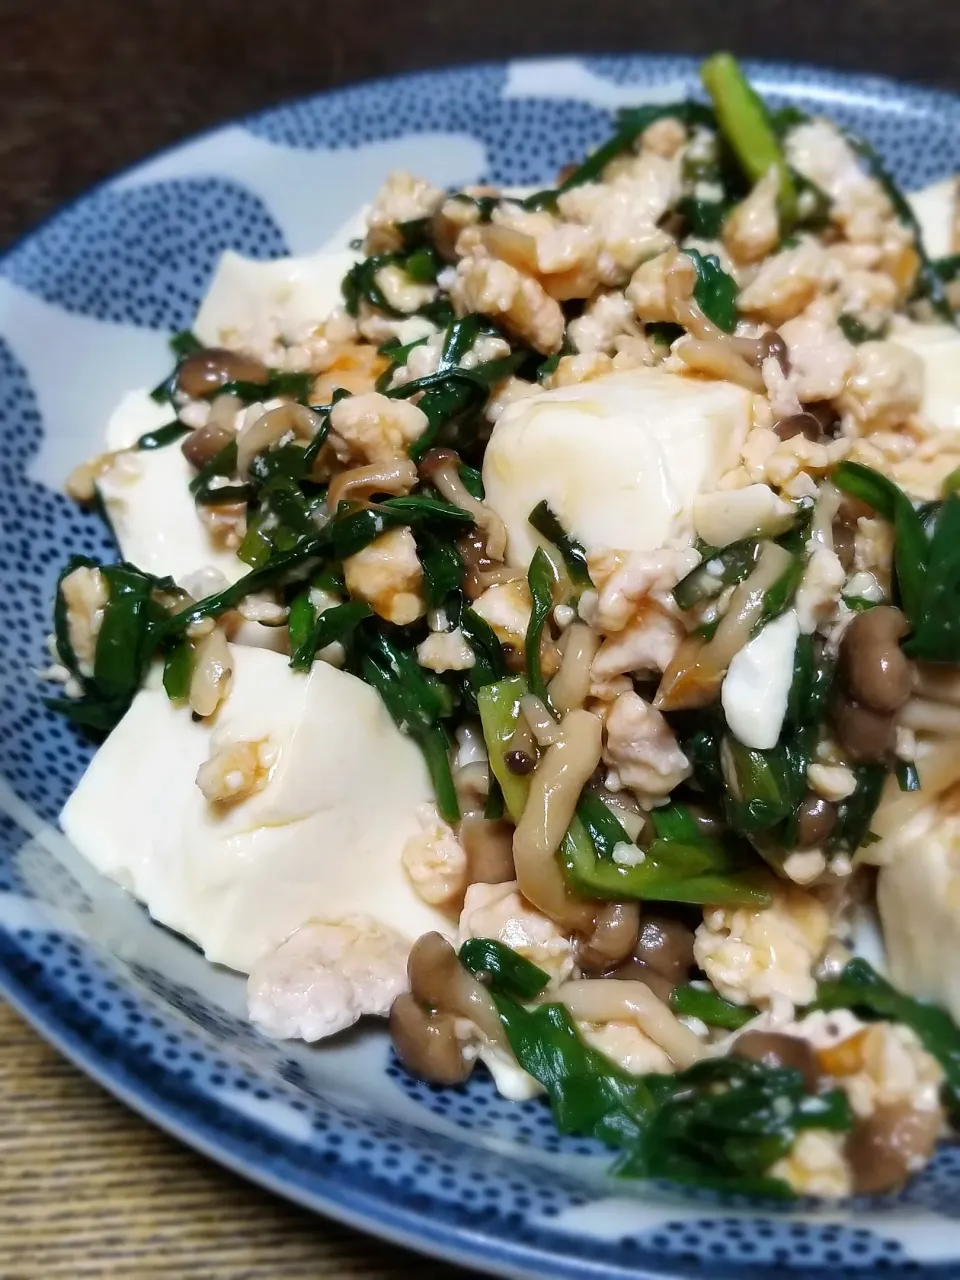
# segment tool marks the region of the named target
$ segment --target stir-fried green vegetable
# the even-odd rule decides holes
[[[565,531],[559,520],[546,501],[542,500],[533,510],[528,518],[532,527],[559,550],[571,581],[575,586],[586,588],[592,586],[587,564],[587,559],[585,550],[581,543]]]
[[[638,1141],[629,1145],[613,1171],[621,1176],[665,1178],[689,1185],[757,1195],[788,1196],[793,1193],[784,1181],[770,1175],[771,1166],[789,1153],[798,1134],[807,1128],[843,1132],[853,1128],[854,1118],[845,1094],[838,1090],[816,1095],[808,1094],[801,1072],[728,1057],[702,1061],[678,1075],[644,1077],[655,1099],[655,1108]]]
[[[141,450],[149,451],[164,447],[177,441],[192,430],[178,419],[165,425],[145,433],[138,438],[135,447]]]
[[[902,647],[913,657],[934,662],[960,662],[960,496],[951,491],[931,514],[933,533],[929,534],[921,514],[897,485],[878,472],[855,462],[843,462],[835,468],[832,479],[839,488],[866,503],[895,528],[894,562],[897,586],[902,606],[913,631]]]
[[[475,976],[486,981],[491,990],[524,1000],[532,1000],[543,991],[549,982],[549,975],[505,944],[489,938],[472,938],[463,943],[458,953],[461,963]]]
[[[696,281],[693,292],[693,297],[709,320],[728,333],[734,332],[737,322],[737,285],[733,278],[722,269],[717,255],[711,254],[705,256],[694,248],[683,249],[684,254],[692,260],[696,269]]]
[[[541,664],[541,646],[545,624],[553,606],[553,594],[556,578],[554,566],[542,548],[538,548],[532,558],[528,573],[528,582],[532,603],[532,608],[525,641],[525,654],[527,673],[531,691],[549,707],[549,698]]]
[[[100,732],[108,732],[124,714],[142,683],[148,663],[156,649],[155,634],[166,612],[156,597],[169,593],[175,595],[179,592],[172,579],[158,579],[125,562],[101,567],[87,557],[73,557],[58,579],[54,610],[55,638],[60,659],[80,688],[80,697],[46,698],[46,706],[63,713],[75,723]],[[70,640],[68,609],[63,590],[64,579],[77,568],[98,569],[108,590],[97,640],[92,673],[85,676]]]
[[[882,765],[859,765],[854,771],[856,778],[856,787],[853,793],[839,804],[837,823],[829,841],[831,851],[853,852],[870,841],[870,825],[881,799],[886,777],[886,768]]]
[[[846,338],[856,345],[869,341],[874,341],[884,338],[887,332],[888,326],[882,325],[875,329],[871,329],[854,315],[843,313],[838,317],[837,324]]]
[[[316,616],[306,635],[292,652],[290,666],[297,670],[305,671],[309,670],[318,651],[333,643],[345,641],[363,621],[372,616],[372,609],[363,601],[349,601],[341,604],[332,606]]]
[[[673,590],[673,597],[679,608],[686,610],[717,596],[728,586],[736,585],[745,580],[756,564],[760,544],[756,538],[731,543],[721,549],[705,548],[701,563],[683,578]]]
[[[781,218],[788,226],[795,220],[797,199],[794,181],[766,107],[747,79],[735,58],[731,54],[720,53],[706,60],[701,68],[701,79],[712,100],[720,130],[734,152],[747,177],[754,183],[764,177],[771,168],[775,168],[779,176],[779,199]]]
[[[517,1062],[546,1089],[556,1126],[563,1133],[593,1136],[621,1152],[612,1172],[623,1177],[660,1177],[726,1191],[783,1196],[791,1194],[787,1184],[768,1174],[773,1164],[789,1152],[798,1133],[812,1127],[844,1132],[854,1121],[843,1093],[808,1094],[800,1072],[735,1058],[707,1060],[674,1075],[632,1075],[583,1040],[566,1008],[553,1002],[525,1008],[545,976],[525,961],[518,964],[489,956],[487,940],[479,940],[475,956],[461,954],[471,972],[490,974],[492,995]]]
[[[670,1007],[680,1016],[694,1017],[708,1025],[728,1030],[738,1030],[757,1016],[757,1009],[733,1004],[706,987],[690,984],[673,987],[669,1000]]]
[[[453,709],[450,689],[418,664],[414,651],[404,647],[384,631],[373,631],[363,636],[359,671],[365,681],[376,689],[398,727],[414,739],[421,749],[429,770],[439,813],[450,823],[459,821],[460,810],[449,761],[451,741],[444,723]]]

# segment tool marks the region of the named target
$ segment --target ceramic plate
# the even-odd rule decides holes
[[[313,250],[373,192],[388,169],[404,168],[450,186],[488,178],[506,184],[541,184],[605,135],[616,106],[682,97],[696,85],[696,62],[677,58],[607,57],[529,62],[451,70],[361,85],[275,109],[182,145],[110,181],[49,220],[0,261],[0,577],[4,604],[0,667],[0,987],[45,1036],[109,1089],[182,1140],[288,1198],[404,1244],[503,1276],[600,1279],[702,1275],[748,1279],[894,1274],[960,1277],[960,1152],[945,1148],[903,1195],[828,1206],[809,1201],[784,1210],[605,1180],[606,1154],[593,1142],[559,1139],[540,1100],[518,1105],[501,1100],[480,1071],[462,1089],[433,1090],[399,1071],[382,1032],[367,1032],[322,1051],[265,1041],[243,1022],[243,980],[209,966],[191,946],[151,922],[141,907],[86,868],[56,829],[56,816],[91,753],[88,745],[42,707],[34,669],[42,665],[56,570],[71,551],[110,558],[113,549],[99,518],[81,513],[59,491],[71,466],[99,450],[103,423],[124,388],[154,384],[168,370],[167,332],[189,325],[219,255],[227,246],[259,258]],[[871,79],[758,63],[748,69],[762,93],[827,113],[871,137],[902,182],[914,187],[960,168],[960,99]]]

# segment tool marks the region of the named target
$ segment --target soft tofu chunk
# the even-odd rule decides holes
[[[320,324],[342,300],[340,288],[343,277],[358,257],[352,250],[346,249],[298,257],[287,257],[266,261],[247,259],[231,250],[225,252],[219,262],[210,287],[196,318],[193,329],[197,337],[208,346],[237,345],[240,335],[255,334],[265,326],[275,326],[282,335],[293,337],[305,327]]]
[[[944,1005],[955,1020],[960,1020],[960,968],[950,959],[960,953],[960,825],[955,817],[943,820],[931,805],[931,822],[917,839],[902,842],[891,862],[880,870],[877,883],[877,897],[890,976],[896,986],[914,996]]]
[[[530,396],[508,407],[495,426],[482,467],[487,502],[502,517],[508,532],[508,562],[526,568],[540,539],[527,522],[532,509],[545,498],[564,526],[589,549],[651,550],[692,534],[691,504],[696,494],[714,488],[722,473],[735,465],[750,423],[752,396],[735,384],[688,378],[654,369],[641,368]]]
[[[734,656],[723,682],[721,699],[728,726],[737,739],[745,746],[759,750],[772,749],[777,743],[786,713],[794,669],[795,652],[799,634],[798,614],[791,610],[764,626],[752,640]]]
[[[895,318],[889,338],[894,342],[911,350],[920,358],[923,366],[923,392],[918,416],[930,426],[943,430],[960,429],[960,331],[944,323],[919,324],[902,318]]]
[[[161,688],[145,687],[91,763],[60,817],[65,833],[91,864],[144,902],[155,919],[198,943],[209,959],[245,972],[307,922],[332,923],[361,914],[411,940],[429,929],[450,929],[445,917],[419,900],[405,875],[400,855],[407,840],[418,832],[417,809],[433,799],[419,749],[396,729],[375,691],[356,678],[320,662],[307,675],[292,672],[283,656],[264,650],[232,646],[233,687],[214,722],[194,722],[188,709],[171,703]],[[195,779],[207,761],[204,778],[208,795],[218,767],[225,772],[219,793],[236,795],[232,803],[206,800]]]
[[[123,557],[145,571],[160,576],[171,576],[178,581],[208,565],[220,570],[232,583],[249,570],[232,550],[216,547],[198,516],[189,486],[194,473],[176,442],[153,450],[132,450],[141,435],[173,420],[171,407],[157,405],[143,389],[126,393],[106,426],[106,449],[132,451],[120,453],[110,468],[98,479],[98,488]]]
[[[950,177],[908,195],[907,199],[919,223],[924,246],[929,256],[935,258],[946,256],[953,252],[956,217],[956,178]]]

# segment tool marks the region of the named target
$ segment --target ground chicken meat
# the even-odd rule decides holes
[[[430,216],[443,202],[443,193],[428,182],[402,171],[392,172],[376,195],[367,218],[366,252],[370,254],[395,253],[403,248],[404,239],[400,224]]]
[[[544,354],[552,354],[560,348],[565,328],[565,319],[559,303],[549,296],[537,280],[522,273],[508,263],[493,258],[470,255],[458,263],[456,277],[450,288],[450,297],[459,316],[476,312],[501,321],[516,336]]]
[[[651,603],[640,609],[624,629],[604,639],[592,665],[591,674],[594,679],[602,681],[624,673],[664,672],[677,653],[685,633],[681,623],[656,604]]]
[[[426,606],[422,593],[423,575],[412,530],[406,526],[383,533],[361,550],[343,561],[346,586],[352,597],[367,601],[378,615],[397,625],[408,625],[426,612]]]
[[[419,897],[428,904],[443,907],[460,906],[467,885],[468,871],[467,855],[452,829],[439,815],[434,805],[421,805],[416,812],[421,831],[407,841],[402,852],[403,865]]]
[[[821,285],[824,271],[823,251],[814,241],[804,241],[795,247],[783,250],[764,261],[753,279],[740,293],[737,302],[739,310],[747,315],[765,320],[777,326],[800,314],[813,300]]]
[[[550,976],[552,988],[579,976],[575,961],[575,942],[560,931],[555,923],[529,904],[520,893],[516,881],[497,884],[474,883],[467,889],[459,925],[459,944],[470,938],[490,938],[500,941],[544,970]]]
[[[677,584],[699,561],[699,554],[691,548],[676,549],[662,548],[656,551],[616,552],[607,551],[589,552],[588,569],[597,592],[581,601],[581,615],[601,632],[621,631],[635,615],[642,602],[651,599],[668,609],[671,604],[669,594]]]
[[[97,639],[109,597],[109,587],[99,568],[80,566],[64,577],[59,586],[67,609],[67,624],[69,640],[82,674],[89,677],[93,673]]]
[[[917,354],[894,342],[869,341],[856,348],[856,362],[838,403],[852,428],[865,433],[894,429],[904,424],[910,416],[918,411],[923,397],[923,363]]]
[[[606,718],[606,741],[602,758],[612,773],[607,782],[633,790],[643,804],[659,803],[666,799],[672,790],[693,773],[690,762],[681,750],[672,730],[662,714],[632,690],[619,696]]]
[[[352,915],[335,922],[309,921],[254,965],[247,983],[247,998],[250,1021],[269,1038],[316,1041],[347,1028],[364,1015],[386,1016],[395,998],[408,988],[406,966],[410,941],[366,915]]]
[[[330,415],[331,443],[341,461],[369,463],[390,462],[407,455],[408,446],[420,436],[429,424],[423,410],[404,399],[390,398],[375,391],[346,397],[334,405]]]
[[[756,262],[764,258],[776,248],[780,238],[778,207],[780,184],[780,174],[776,166],[772,166],[767,173],[754,187],[749,196],[734,208],[724,222],[722,233],[724,245],[733,258],[742,263]]]

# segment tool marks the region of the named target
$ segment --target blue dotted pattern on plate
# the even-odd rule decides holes
[[[104,320],[170,330],[188,327],[224,248],[242,246],[246,255],[265,260],[287,252],[281,232],[256,196],[232,182],[211,178],[161,182],[119,191],[106,187],[79,201],[16,248],[3,263],[3,272],[9,279],[66,310]]]
[[[657,1228],[633,1233],[626,1213],[621,1239],[598,1240],[557,1230],[557,1218],[595,1196],[594,1168],[595,1143],[558,1138],[540,1100],[513,1107],[498,1096],[482,1072],[463,1090],[438,1091],[409,1080],[391,1060],[382,1064],[399,1097],[441,1126],[440,1133],[326,1094],[299,1064],[204,995],[144,965],[130,966],[88,937],[21,929],[0,932],[0,967],[12,992],[62,1041],[141,1104],[252,1172],[271,1177],[290,1193],[483,1263],[550,1277],[701,1274],[767,1280],[787,1268],[793,1276],[855,1276],[887,1270],[960,1277],[959,1265],[918,1267],[906,1261],[899,1245],[857,1227],[792,1221],[778,1212],[731,1218],[712,1197],[697,1196],[698,1208]],[[4,261],[3,273],[55,304],[103,319],[170,328],[188,323],[218,253],[227,244],[257,258],[283,252],[282,238],[255,196],[213,177],[97,192],[50,222]],[[0,339],[0,477],[4,506],[0,567],[5,597],[16,601],[0,640],[0,705],[3,773],[41,818],[55,817],[90,748],[43,708],[29,668],[42,664],[49,603],[58,565],[71,550],[104,556],[111,545],[100,522],[24,476],[41,429],[35,396],[9,347]],[[507,182],[541,181],[604,135],[606,114],[580,102],[501,99],[505,71],[489,67],[424,75],[356,88],[263,114],[246,125],[252,133],[278,144],[299,147],[346,146],[432,129],[469,132],[488,145],[493,178]],[[903,181],[920,182],[960,163],[960,108],[951,98],[888,87],[854,106],[830,100],[829,111],[871,135]],[[960,1156],[946,1149],[902,1197],[883,1202],[957,1216]],[[590,59],[589,70],[616,83],[694,82],[690,60]],[[44,901],[74,912],[82,929],[88,900],[66,871],[38,848],[30,857],[48,860],[28,882]],[[761,78],[803,87],[802,104],[816,107],[819,92],[848,86],[841,77],[760,66]],[[15,861],[23,836],[0,816],[0,892],[29,893]],[[272,1105],[292,1122],[279,1128],[257,1119],[241,1098]],[[512,1143],[512,1157],[475,1144],[477,1139]],[[464,1233],[480,1233],[485,1243],[475,1250]]]

